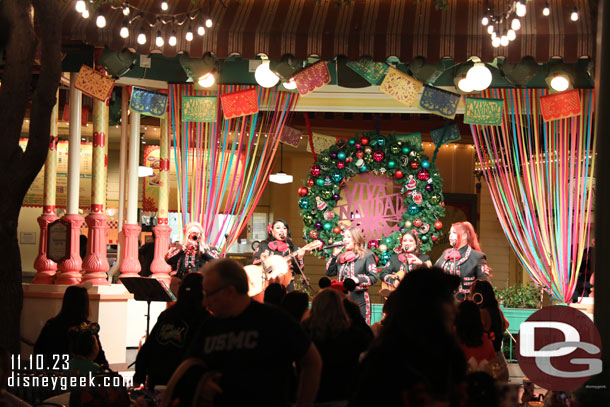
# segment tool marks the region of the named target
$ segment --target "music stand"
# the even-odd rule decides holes
[[[147,301],[147,310],[146,337],[148,338],[149,333],[150,315],[150,303],[153,301],[167,302],[176,301],[176,297],[174,295],[164,282],[156,279],[157,278],[137,277],[125,277],[119,279],[130,293],[134,294],[134,299],[137,301]]]

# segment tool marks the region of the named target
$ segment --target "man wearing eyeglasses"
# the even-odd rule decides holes
[[[269,406],[288,406],[290,398],[290,379],[294,373],[293,362],[300,368],[296,398],[297,406],[312,406],[317,393],[321,368],[321,359],[317,350],[298,323],[281,309],[253,301],[248,296],[248,278],[241,264],[231,259],[219,259],[206,264],[202,270],[203,275],[204,303],[214,316],[203,324],[191,345],[189,356],[201,358],[211,370],[219,372],[203,392],[210,398],[214,398],[214,406],[262,405]]]

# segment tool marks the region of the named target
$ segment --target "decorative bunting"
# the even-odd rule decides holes
[[[259,108],[257,98],[257,90],[253,88],[226,94],[220,96],[222,105],[223,113],[225,120],[243,116],[253,115],[259,112]]]
[[[213,96],[203,96],[199,97],[193,96],[184,96],[182,99],[182,122],[216,122],[217,118],[217,97]]]
[[[460,95],[438,88],[426,85],[422,94],[419,105],[423,109],[438,115],[451,119],[455,117],[456,112],[460,98]]]
[[[543,118],[545,122],[581,115],[581,104],[578,90],[576,89],[569,91],[540,97],[540,105]]]
[[[415,79],[393,67],[391,67],[388,71],[380,87],[380,90],[398,101],[410,107],[414,105],[419,92],[423,85],[421,82]]]
[[[402,140],[406,141],[410,144],[412,145],[421,146],[422,144],[421,133],[419,132],[415,132],[417,133],[413,133],[405,135],[397,135],[395,139],[403,141]]]
[[[280,136],[280,142],[290,145],[295,148],[299,145],[302,135],[302,131],[292,128],[288,126],[284,126],[284,127]]]
[[[335,144],[337,140],[336,137],[328,136],[320,134],[313,132],[312,137],[313,147],[315,152],[320,152],[326,150]],[[313,151],[310,146],[308,143],[307,148],[308,153]]]
[[[308,67],[294,75],[295,82],[300,95],[304,96],[324,86],[330,82],[330,74],[326,62],[320,61]]]
[[[504,99],[491,99],[467,97],[465,99],[465,110],[464,123],[470,124],[487,125],[492,125],[497,126],[501,125],[503,112],[504,103]]]
[[[161,117],[165,114],[167,107],[168,97],[167,95],[156,91],[134,87],[132,91],[130,102],[130,109],[136,112],[146,115],[157,117]]]
[[[75,88],[89,96],[104,102],[110,97],[114,86],[114,79],[107,77],[103,74],[86,65],[83,65],[80,70],[75,83]]]
[[[451,123],[440,128],[435,129],[430,132],[432,138],[435,145],[436,145],[439,149],[442,145],[461,140],[460,132],[457,123]]]
[[[365,79],[372,85],[379,85],[387,71],[389,67],[386,63],[380,62],[376,63],[370,59],[361,59],[357,61],[349,61],[346,65],[357,73]]]

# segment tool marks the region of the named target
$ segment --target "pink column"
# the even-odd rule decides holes
[[[139,273],[141,270],[141,266],[138,257],[138,240],[140,235],[141,227],[136,224],[124,224],[122,232],[124,245],[122,253],[124,254],[120,265],[121,277],[139,277]]]
[[[160,168],[158,222],[157,226],[152,229],[155,235],[155,241],[154,258],[150,267],[154,277],[165,282],[169,288],[171,278],[169,275],[171,268],[167,263],[164,258],[169,248],[169,238],[171,233],[171,229],[168,225],[168,208],[169,186],[169,145],[168,122],[168,112],[161,120],[160,149]]]
[[[62,219],[69,223],[70,233],[70,257],[59,264],[58,267],[59,272],[56,276],[55,284],[61,284],[72,285],[79,284],[81,281],[82,260],[79,253],[80,245],[80,229],[83,222],[83,217],[78,214],[66,214]]]
[[[85,219],[89,230],[87,249],[87,253],[83,262],[84,275],[82,279],[95,285],[109,285],[106,274],[109,269],[109,264],[107,258],[107,234],[108,228],[106,215],[104,213],[106,201],[107,160],[108,142],[107,144],[109,109],[108,101],[104,102],[97,100],[93,100],[93,121],[92,194],[90,214]]]

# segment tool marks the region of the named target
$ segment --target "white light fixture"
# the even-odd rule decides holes
[[[550,14],[550,10],[548,1],[546,2],[545,3],[544,8],[542,14],[545,16],[549,16]]]
[[[269,179],[269,181],[275,183],[279,184],[283,184],[292,183],[293,181],[293,176],[285,173],[283,171],[283,144],[280,144],[280,170],[278,173],[274,174],[270,174]]]
[[[155,41],[156,46],[158,47],[162,47],[164,44],[164,40],[162,36],[161,35],[160,31],[158,29]]]
[[[500,44],[503,46],[508,46],[509,42],[508,36],[505,34],[506,35],[502,35],[500,39]]]
[[[492,46],[496,48],[500,46],[501,42],[501,39],[498,37],[496,37],[492,39]]]
[[[173,47],[176,46],[177,42],[176,33],[177,32],[173,31],[168,41],[169,45]]]
[[[84,19],[88,19],[90,15],[88,9],[86,9],[82,12],[82,16]]]
[[[551,80],[550,84],[552,89],[556,91],[561,92],[566,90],[569,88],[570,84],[569,78],[567,76],[560,74],[556,74]]]
[[[487,26],[489,24],[489,20],[487,16],[484,16],[481,21],[481,22],[483,26]]]
[[[125,23],[124,23],[121,28],[120,31],[120,36],[121,38],[126,39],[129,37],[129,30]]]
[[[526,14],[527,13],[526,6],[523,2],[519,1],[517,1],[516,6],[516,10],[515,8],[516,15],[520,17],[524,17]]]
[[[200,87],[208,88],[214,85],[215,81],[215,77],[213,72],[209,72],[198,79],[198,83]]]
[[[138,166],[138,177],[147,177],[152,176],[154,175],[154,171],[152,167],[144,166]]]
[[[514,18],[511,23],[511,28],[516,31],[517,31],[521,28],[521,24],[519,19],[518,18]]]
[[[491,71],[487,68],[485,64],[480,62],[476,62],[474,66],[469,69],[467,73],[467,78],[471,83],[475,91],[481,91],[488,88],[492,81],[492,75]],[[497,37],[496,40],[500,40]]]
[[[294,78],[290,78],[289,81],[285,82],[282,83],[282,86],[287,89],[289,90],[293,90],[296,89],[297,86],[295,81]]]
[[[494,32],[494,28],[493,25],[489,25],[487,29],[488,34],[492,34]]]
[[[213,24],[212,20],[209,17],[207,20],[206,18],[205,24],[207,28],[211,28]]]
[[[128,16],[130,13],[130,8],[127,6],[125,6],[122,11],[125,16]]]
[[[167,11],[168,9],[168,3],[166,1],[162,1],[161,5],[161,9],[164,11]]]
[[[516,33],[513,29],[509,29],[507,35],[509,41],[512,41],[516,39]]]
[[[84,0],[77,0],[75,4],[75,8],[77,12],[82,13],[86,10],[86,5]]]
[[[473,84],[467,79],[467,76],[463,76],[458,82],[458,89],[462,92],[468,94],[468,93],[472,93],[474,90]]]
[[[577,21],[579,19],[579,15],[578,10],[575,5],[574,7],[570,17],[571,21]]]
[[[197,29],[197,33],[199,36],[203,36],[205,34],[205,30],[203,26],[201,25],[199,25]]]
[[[146,36],[143,30],[144,29],[141,29],[138,35],[137,40],[138,44],[142,45],[146,44],[147,40]]]
[[[263,60],[260,65],[256,68],[255,73],[255,78],[258,84],[263,87],[268,88],[274,87],[278,83],[280,78],[274,73],[270,70],[269,65],[269,60]]]
[[[193,40],[193,36],[192,27],[189,26],[187,32],[185,36],[185,39],[190,42],[191,41]]]
[[[98,10],[96,21],[96,26],[99,28],[104,28],[106,25],[106,20],[101,10]]]

